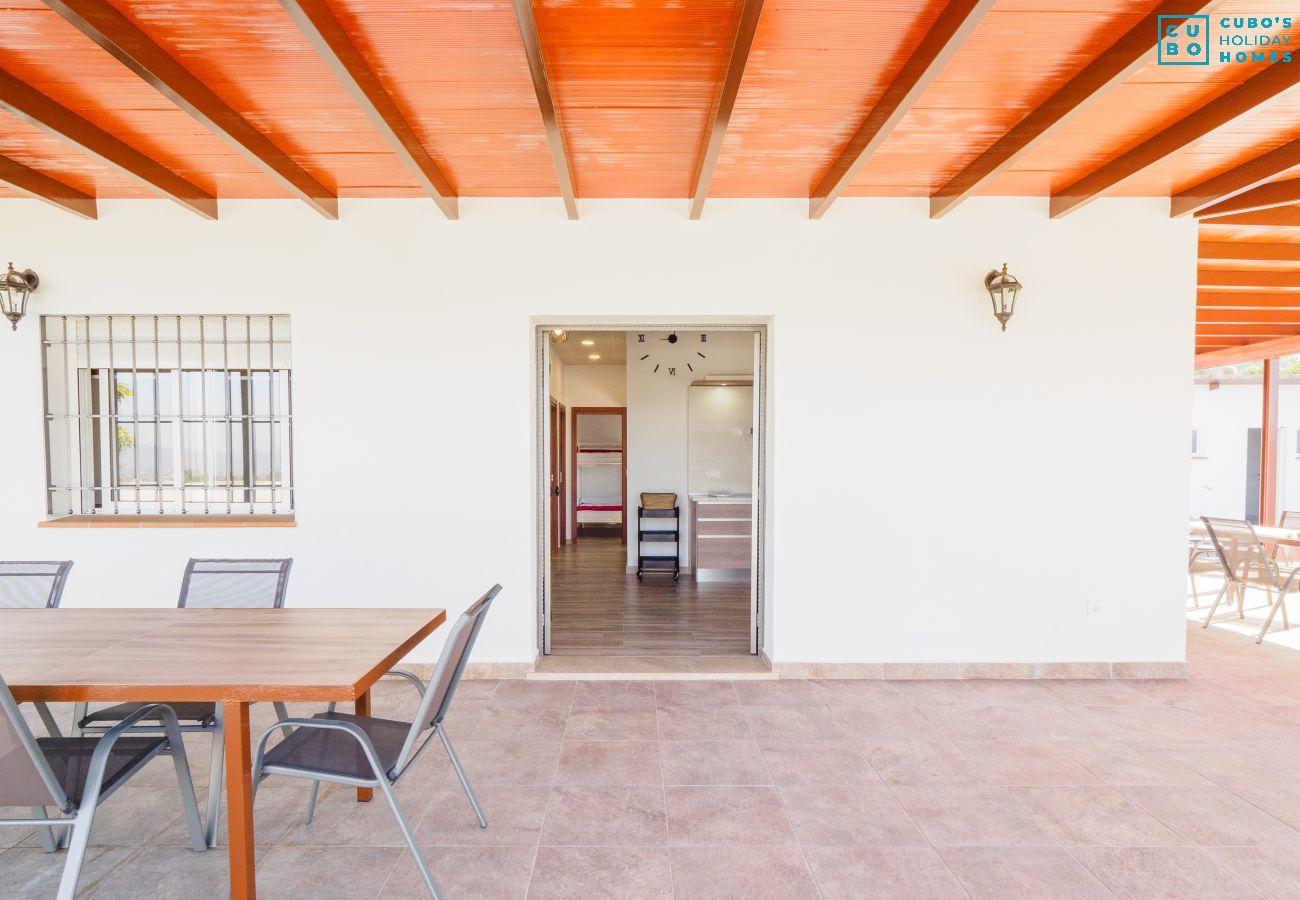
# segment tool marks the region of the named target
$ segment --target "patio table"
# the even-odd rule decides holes
[[[255,898],[253,810],[252,804],[250,703],[259,702],[354,702],[357,714],[369,714],[369,688],[416,645],[446,621],[443,609],[296,609],[45,609],[0,611],[0,669],[17,701],[216,702],[224,718],[229,866],[232,898]],[[358,801],[370,800],[370,789],[358,789]]]
[[[1264,542],[1300,547],[1300,530],[1266,526],[1255,525],[1254,529],[1258,538]],[[1208,537],[1208,532],[1204,523],[1200,519],[1190,520],[1189,529],[1192,533]]]

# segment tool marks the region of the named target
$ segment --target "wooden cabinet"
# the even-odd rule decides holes
[[[731,498],[720,500],[692,498],[691,503],[691,531],[692,565],[697,579],[736,577],[748,577],[751,565],[753,532],[751,501]]]

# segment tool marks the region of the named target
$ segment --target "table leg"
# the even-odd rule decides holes
[[[356,698],[354,705],[355,714],[359,716],[371,716],[371,700],[369,691],[367,691]],[[373,789],[369,788],[356,788],[357,802],[369,802],[373,796]]]
[[[229,854],[230,900],[253,900],[256,895],[254,867],[254,837],[251,768],[251,752],[250,703],[226,702],[223,707],[226,761],[225,766]]]

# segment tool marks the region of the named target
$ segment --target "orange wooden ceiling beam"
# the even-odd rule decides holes
[[[1291,355],[1300,352],[1300,335],[1264,340],[1259,340],[1196,354],[1193,367],[1198,370]],[[1212,338],[1215,343],[1221,342]]]
[[[811,193],[809,204],[809,218],[818,220],[843,192],[869,158],[884,142],[994,4],[993,0],[950,0],[929,30],[839,155]]]
[[[1300,227],[1300,205],[1289,207],[1276,207],[1253,212],[1201,218],[1198,223],[1203,226],[1223,225],[1230,226],[1287,227]]]
[[[1198,246],[1198,259],[1202,261],[1227,261],[1244,260],[1267,261],[1300,261],[1300,243],[1268,243],[1240,241],[1235,242],[1201,241]]]
[[[538,31],[530,0],[512,0],[539,108],[547,136],[553,162],[567,216],[571,220],[577,220],[578,214],[571,157],[567,144],[562,122],[552,94],[551,85]]]
[[[279,0],[280,4],[324,61],[392,148],[402,162],[447,217],[454,220],[458,217],[457,194],[421,142],[379,79],[356,48],[347,32],[323,0]]]
[[[1300,325],[1274,324],[1211,324],[1197,323],[1196,332],[1197,337],[1212,338],[1222,337],[1267,339],[1300,334]]]
[[[1229,214],[1245,210],[1232,209],[1224,202],[1268,183],[1276,178],[1300,167],[1300,139],[1292,141],[1174,195],[1171,199],[1171,218],[1193,213],[1217,214],[1210,209],[1217,209],[1219,214]]]
[[[689,214],[691,220],[699,219],[712,182],[721,148],[729,124],[753,42],[764,0],[743,0],[725,73],[714,107],[693,182]]]
[[[1198,271],[1198,288],[1300,288],[1300,272],[1282,272],[1262,270],[1233,271],[1207,270],[1203,269]]]
[[[337,196],[319,182],[184,67],[106,0],[42,0],[45,4],[215,134],[225,140],[283,186],[327,218],[338,218]]]
[[[1202,13],[1219,4],[1223,0],[1165,0],[1041,104],[1022,119],[996,142],[931,196],[930,215],[935,218],[944,215],[994,177],[1009,168],[1097,98],[1138,71],[1152,60],[1156,51],[1159,16],[1184,16]]]
[[[1225,325],[1266,324],[1300,327],[1300,297],[1291,308],[1262,309],[1213,309],[1198,307],[1196,313],[1196,322],[1198,326],[1202,324]]]
[[[1197,294],[1196,303],[1197,309],[1286,309],[1300,306],[1300,298],[1294,293],[1283,292],[1273,293],[1258,291],[1217,292],[1210,291],[1202,291]]]
[[[1300,83],[1300,66],[1287,63],[1277,63],[1239,85],[1053,195],[1051,199],[1051,217],[1057,218],[1083,207],[1110,189],[1114,188],[1193,143],[1253,112],[1257,107]]]
[[[208,219],[217,218],[217,203],[216,198],[72,111],[64,107],[7,72],[0,70],[0,106],[32,125],[58,137],[145,184],[165,197]]]
[[[95,198],[40,172],[7,157],[0,155],[0,181],[29,196],[41,200],[80,217],[93,220],[97,218],[97,208]]]
[[[1225,215],[1254,212],[1300,203],[1300,178],[1264,184],[1209,207],[1198,213],[1198,217],[1209,215]]]

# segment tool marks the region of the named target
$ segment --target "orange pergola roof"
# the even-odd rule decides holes
[[[423,153],[454,196],[560,196],[571,172],[572,201],[600,197],[687,198],[702,179],[712,197],[809,197],[823,180],[845,172],[834,196],[938,196],[965,178],[973,195],[1058,195],[1169,196],[1202,219],[1202,256],[1198,352],[1300,333],[1289,307],[1263,306],[1236,323],[1223,309],[1252,309],[1224,296],[1255,292],[1288,301],[1300,260],[1225,254],[1220,244],[1295,245],[1300,239],[1300,190],[1257,186],[1296,177],[1300,164],[1300,95],[1284,70],[1262,91],[1266,62],[1170,67],[1154,63],[1154,14],[1209,11],[1213,17],[1262,14],[1251,0],[646,0],[78,0],[0,0],[0,183],[0,197],[42,192],[41,184],[84,196],[83,211],[97,199],[153,197],[168,191],[93,142],[108,139],[167,173],[198,198],[281,198],[320,193],[326,215],[335,197],[422,197],[429,191],[400,146]],[[1200,121],[1217,101],[1234,115],[1150,159],[1124,178],[1100,179],[1125,159]],[[16,83],[70,114],[90,138],[50,123],[7,95]],[[301,24],[312,17],[335,24],[350,53],[335,54]],[[1263,159],[1268,177],[1243,188],[1234,178]],[[175,85],[177,70],[209,92],[206,101]],[[746,9],[758,12],[751,44],[738,38]],[[371,86],[370,109],[339,68]],[[881,132],[870,124],[890,102],[901,102]],[[946,28],[958,36],[937,50],[933,36]],[[149,44],[173,69],[152,62],[139,42]],[[720,141],[715,166],[704,152],[711,136]],[[1219,220],[1220,203],[1248,210]],[[1106,79],[1087,75],[1112,64]],[[1006,146],[1001,163],[985,164]]]

